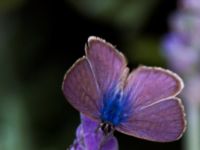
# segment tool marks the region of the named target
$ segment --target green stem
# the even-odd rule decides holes
[[[188,102],[187,107],[187,120],[188,122],[185,143],[184,141],[185,145],[185,149],[188,150],[200,150],[200,118],[199,114],[200,114],[199,106]]]

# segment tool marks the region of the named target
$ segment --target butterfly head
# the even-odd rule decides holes
[[[112,134],[114,131],[115,130],[113,124],[108,122],[102,122],[100,125],[102,132],[103,130],[104,135],[107,135],[105,136]]]

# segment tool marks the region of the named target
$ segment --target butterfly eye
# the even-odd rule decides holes
[[[104,122],[100,124],[101,128],[103,132],[106,136],[113,133],[114,129],[114,126],[110,123],[106,123]]]

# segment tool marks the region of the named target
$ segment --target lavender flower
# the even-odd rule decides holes
[[[181,3],[180,4],[184,10],[188,11],[189,10],[190,11],[199,13],[200,11],[200,1],[198,0],[183,0],[179,2]]]
[[[70,150],[118,150],[118,142],[117,140],[112,134],[108,136],[105,136],[101,129],[99,127],[99,123],[95,122],[91,120],[87,117],[85,115],[81,114],[81,123],[78,127],[76,133],[76,138],[74,141],[74,142],[70,148]]]
[[[169,64],[172,68],[180,73],[185,80],[186,85],[184,91],[182,95],[184,98],[186,105],[188,121],[188,129],[187,133],[184,147],[187,150],[200,150],[200,144],[199,142],[200,138],[200,129],[199,131],[200,123],[200,116],[199,118],[200,110],[200,95],[199,91],[200,87],[200,70],[199,66],[200,62],[200,41],[199,43],[200,35],[200,0],[180,0],[181,8],[171,17],[170,21],[171,29],[171,33],[166,36],[164,42],[163,41],[164,52]]]
[[[174,33],[179,34],[181,36],[185,36],[183,37],[187,38],[187,44],[192,47],[195,48],[199,48],[200,46],[199,40],[200,36],[200,28],[199,30],[200,24],[200,15],[196,13],[187,12],[183,12],[181,11],[174,14],[171,19],[171,27]]]
[[[193,75],[188,79],[186,84],[187,84],[183,93],[183,95],[186,99],[190,99],[190,100],[193,104],[198,106],[200,101],[200,91],[199,93],[200,85],[200,74],[195,74]]]
[[[197,51],[193,50],[187,43],[187,38],[178,34],[173,33],[166,35],[164,42],[163,41],[164,54],[168,61],[170,68],[171,68],[182,74],[182,73],[186,73],[186,74],[190,72],[195,68],[197,63],[199,60],[199,56],[197,55]]]
[[[188,8],[187,11],[181,10],[175,13],[170,19],[170,25],[172,32],[166,36],[163,43],[164,53],[164,54],[168,60],[170,67],[182,74],[188,75],[195,70],[198,70],[198,66],[200,58],[200,41],[199,43],[200,35],[200,12],[199,10],[199,14]],[[181,1],[185,6],[189,1],[185,0]],[[198,5],[199,5],[200,8],[200,2]]]

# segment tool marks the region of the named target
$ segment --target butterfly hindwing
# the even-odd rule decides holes
[[[139,110],[133,113],[133,115],[125,122],[116,128],[119,131],[126,134],[140,138],[152,141],[163,142],[168,142],[176,140],[178,140],[184,132],[186,123],[184,117],[184,112],[183,107],[179,99],[177,98],[170,98],[165,100],[164,100],[142,108]]]

